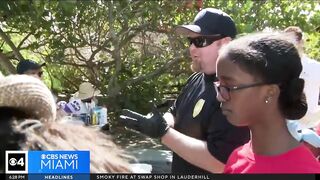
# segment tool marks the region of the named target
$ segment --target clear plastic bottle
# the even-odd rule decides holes
[[[108,124],[107,108],[106,107],[102,107],[98,110],[100,110],[99,116],[98,120],[99,118],[99,126],[101,127],[107,124]]]

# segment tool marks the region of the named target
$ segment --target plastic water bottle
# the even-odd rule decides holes
[[[100,111],[99,115],[100,113],[99,120],[99,126],[101,127],[107,124],[108,124],[107,109],[106,107],[102,107],[101,106]]]

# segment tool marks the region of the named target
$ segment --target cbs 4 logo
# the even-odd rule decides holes
[[[6,151],[6,172],[9,172],[22,173],[27,171],[27,152],[23,151]]]

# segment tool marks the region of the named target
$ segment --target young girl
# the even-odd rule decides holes
[[[221,108],[223,113],[227,118],[229,122],[236,126],[248,126],[251,131],[251,139],[248,143],[234,151],[229,158],[224,171],[226,173],[320,173],[320,166],[310,150],[301,143],[300,143],[290,134],[286,125],[286,119],[299,119],[304,116],[307,110],[307,106],[303,90],[304,84],[304,80],[299,78],[302,68],[298,51],[293,44],[278,35],[272,34],[257,34],[243,37],[236,40],[227,45],[222,49],[217,62],[217,76],[219,80],[215,85],[218,99],[221,103]]]

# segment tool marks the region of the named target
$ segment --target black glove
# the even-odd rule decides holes
[[[169,128],[169,126],[166,121],[162,116],[156,109],[157,108],[153,108],[152,114],[145,116],[127,109],[122,110],[122,115],[120,115],[120,122],[124,124],[127,128],[133,129],[151,137],[156,138],[160,138],[166,133]]]

